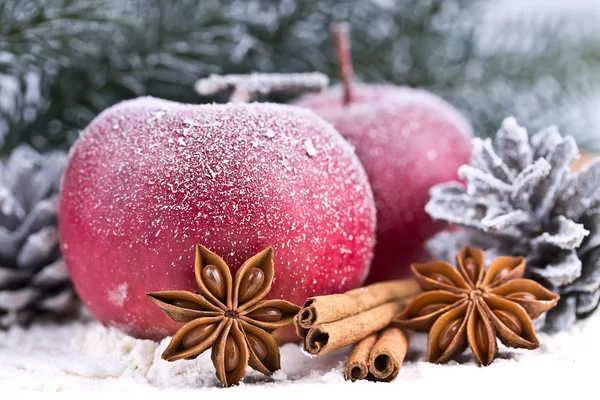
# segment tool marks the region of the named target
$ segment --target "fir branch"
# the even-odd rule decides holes
[[[193,92],[194,81],[212,74],[240,74],[254,72],[294,72],[319,71],[331,77],[337,77],[337,58],[328,30],[333,21],[346,21],[351,28],[353,65],[358,79],[375,82],[383,81],[427,88],[452,102],[472,121],[476,132],[492,132],[506,115],[514,115],[535,129],[552,124],[569,131],[585,149],[600,150],[600,121],[595,118],[600,102],[600,32],[592,22],[597,14],[593,2],[577,0],[576,11],[554,12],[559,6],[530,1],[506,1],[444,0],[388,2],[376,0],[338,0],[334,8],[318,0],[287,0],[279,2],[247,0],[5,0],[0,3],[0,139],[3,135],[5,152],[22,141],[33,142],[37,148],[69,145],[94,114],[115,102],[144,94],[185,102],[207,101]]]

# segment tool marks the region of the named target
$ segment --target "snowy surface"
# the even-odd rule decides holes
[[[94,321],[82,320],[63,325],[39,324],[28,329],[16,328],[0,333],[0,393],[18,394],[30,391],[97,394],[124,393],[154,397],[180,394],[217,395],[219,399],[237,398],[241,395],[269,398],[291,396],[354,398],[387,396],[402,397],[443,395],[443,397],[480,398],[484,392],[495,391],[499,395],[523,398],[522,393],[530,393],[540,397],[560,398],[576,391],[596,390],[597,358],[600,351],[600,314],[576,325],[568,331],[552,336],[540,334],[541,348],[536,351],[514,351],[501,347],[500,357],[488,368],[477,367],[467,353],[461,357],[462,364],[435,365],[422,362],[426,341],[423,335],[411,337],[411,350],[397,380],[390,384],[365,382],[345,383],[342,372],[349,351],[345,349],[317,358],[310,358],[301,352],[300,347],[291,343],[282,347],[282,368],[271,379],[253,371],[249,372],[239,387],[220,389],[207,353],[194,360],[169,363],[161,360],[160,355],[170,339],[157,343],[151,341],[134,339],[112,328],[106,328]]]

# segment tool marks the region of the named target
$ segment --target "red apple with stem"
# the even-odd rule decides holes
[[[117,327],[136,337],[158,339],[173,333],[181,326],[168,318],[146,297],[145,293],[171,289],[196,290],[193,269],[194,245],[202,244],[221,256],[235,272],[247,258],[269,246],[274,248],[275,278],[269,297],[285,299],[300,304],[309,296],[345,291],[360,286],[368,273],[374,243],[375,209],[371,190],[365,173],[351,147],[330,124],[310,111],[289,105],[263,104],[188,105],[150,98],[121,102],[100,114],[82,133],[72,151],[64,177],[60,200],[60,233],[63,253],[77,292],[92,314],[104,324]]]
[[[295,104],[312,110],[331,122],[344,137],[352,144],[368,175],[373,189],[377,210],[377,240],[369,282],[398,278],[408,275],[410,263],[424,260],[426,256],[422,244],[443,226],[431,220],[424,210],[430,188],[436,184],[457,179],[456,172],[459,166],[468,162],[471,151],[471,128],[467,121],[449,104],[437,96],[424,90],[385,84],[360,84],[353,82],[348,33],[345,24],[336,24],[333,29],[340,65],[342,85],[328,89],[322,92],[303,96]]]

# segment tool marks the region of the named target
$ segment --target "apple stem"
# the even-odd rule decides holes
[[[317,92],[327,87],[329,83],[328,77],[321,73],[314,72],[308,73],[269,74],[265,73],[253,73],[245,75],[212,75],[207,78],[201,79],[197,81],[194,87],[196,92],[201,95],[210,96],[229,90],[233,90],[230,100],[232,102],[247,102],[252,101],[257,95],[278,94],[295,94],[307,92]]]
[[[343,22],[332,23],[331,30],[337,52],[339,70],[343,88],[343,104],[346,105],[350,104],[353,100],[353,90],[352,86],[353,78],[353,67],[351,58],[350,41],[348,24]]]

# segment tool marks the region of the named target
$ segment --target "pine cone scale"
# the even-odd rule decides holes
[[[4,290],[13,289],[20,287],[24,284],[30,279],[32,274],[28,271],[9,268],[0,267],[0,291]]]
[[[600,298],[600,290],[590,293],[578,293],[577,300],[576,313],[579,318],[584,318],[588,316],[597,309]]]
[[[464,245],[472,244],[484,249],[485,253],[524,256],[529,260],[527,274],[561,295],[560,305],[547,314],[546,328],[551,331],[565,329],[577,319],[585,317],[597,307],[600,296],[600,160],[571,176],[571,165],[578,156],[578,149],[573,137],[562,137],[556,128],[548,128],[529,138],[527,130],[519,126],[513,118],[506,118],[496,137],[496,154],[490,140],[475,140],[471,165],[461,166],[458,175],[466,181],[466,187],[456,183],[435,186],[431,191],[431,198],[425,209],[433,218],[465,226],[464,231],[456,233],[441,233],[433,237],[426,246],[436,254],[448,258]]]
[[[51,314],[57,316],[68,314],[76,309],[78,302],[70,282],[68,272],[60,254],[57,225],[58,192],[63,169],[67,158],[66,153],[57,153],[40,154],[28,146],[23,145],[15,149],[6,162],[0,162],[0,254],[0,323],[0,328],[5,328],[17,323],[25,323],[40,314]]]

